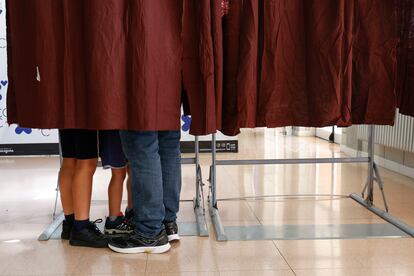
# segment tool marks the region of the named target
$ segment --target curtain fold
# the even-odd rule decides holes
[[[190,133],[198,135],[212,133],[219,130],[228,135],[236,135],[241,128],[295,126],[321,127],[334,125],[369,124],[392,125],[397,105],[403,114],[414,115],[414,82],[413,24],[414,0],[150,0],[7,0],[9,90],[8,95],[8,123],[17,123],[24,127],[57,128],[156,130],[178,130],[180,126],[180,110],[184,98],[193,120]]]
[[[373,0],[360,1],[356,0],[245,0],[232,2],[229,15],[224,19],[225,79],[223,106],[223,132],[229,135],[237,134],[241,128],[259,127],[306,126],[318,127],[335,125],[346,126],[353,124],[393,124],[396,101],[395,97],[396,45],[395,27],[396,19],[394,0],[377,1]]]
[[[143,130],[178,130],[180,126],[180,114],[182,79],[182,17],[183,9],[182,0],[105,0],[60,0],[7,0],[8,48],[9,78],[11,82],[8,93],[8,122],[36,128],[126,129]]]
[[[397,85],[398,105],[400,113],[405,115],[414,116],[414,0],[396,0],[398,16],[398,33],[400,40],[399,39],[398,56],[398,80]]]
[[[223,74],[222,28],[221,23],[222,12],[221,1],[213,0],[184,0],[183,31],[183,84],[189,103],[189,112],[192,117],[192,122],[190,133],[194,135],[203,135],[216,132],[221,126],[221,121]]]

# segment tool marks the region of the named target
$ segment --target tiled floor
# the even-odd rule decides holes
[[[174,244],[170,253],[163,255],[120,255],[107,250],[75,248],[59,240],[52,240],[48,242],[37,242],[37,238],[51,220],[59,162],[57,158],[0,158],[0,275],[207,275],[392,275],[414,275],[414,239],[317,240],[216,242],[210,225],[210,238],[184,237],[179,244]],[[366,177],[366,165],[324,165],[248,166],[218,167],[218,196],[221,200],[247,196],[307,194],[321,194],[348,195],[352,192],[361,192]],[[330,199],[323,195],[318,198],[287,198],[277,197],[245,201],[231,200],[219,201],[219,207],[224,226],[240,225],[323,224],[350,223],[379,223],[383,221],[348,198]],[[283,137],[278,130],[247,130],[240,136],[240,154],[219,154],[220,159],[284,158],[341,156],[339,147],[315,138]],[[381,169],[392,213],[414,226],[414,180]],[[98,168],[95,178],[93,198],[95,202],[91,212],[91,218],[104,217],[106,212],[106,191],[109,173]],[[192,200],[195,189],[194,166],[185,166],[183,170],[183,187],[182,200]],[[182,202],[180,221],[194,221],[191,202]],[[209,155],[202,155],[204,179],[208,177]],[[381,207],[381,199],[377,192],[376,201]]]

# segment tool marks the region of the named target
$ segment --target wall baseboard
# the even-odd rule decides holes
[[[314,137],[315,135],[315,128],[309,127],[292,127],[292,133],[294,136],[305,137]]]
[[[384,158],[379,156],[375,155],[374,159],[376,163],[380,166],[400,174],[414,179],[414,168],[412,168]],[[340,148],[342,152],[349,156],[366,157],[369,155],[366,152],[358,151],[354,149],[348,147],[344,145],[341,145]]]

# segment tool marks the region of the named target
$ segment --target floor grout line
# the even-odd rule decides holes
[[[146,257],[145,268],[144,274],[147,275],[149,273],[148,270],[148,263],[149,255],[150,254],[146,253]]]
[[[245,202],[246,202],[249,209],[254,215],[257,220],[261,226],[262,225],[263,225],[262,221],[260,219],[253,209],[248,200],[245,200]]]
[[[292,267],[289,263],[286,258],[278,247],[275,241],[273,240],[272,242],[276,249],[282,257],[286,263],[289,267],[293,274],[296,276],[296,272],[294,271]]]

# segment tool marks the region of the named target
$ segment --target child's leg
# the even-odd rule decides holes
[[[75,215],[75,219],[72,231],[70,237],[70,245],[77,246],[82,246],[100,248],[104,248],[108,246],[109,239],[101,233],[95,224],[90,222],[89,218],[92,190],[93,176],[96,170],[98,157],[97,132],[89,130],[76,130],[75,133],[76,157],[77,160],[75,173],[73,179],[73,198]]]
[[[59,174],[59,187],[61,200],[64,213],[67,216],[74,214],[73,197],[72,190],[73,187],[72,183],[76,168],[76,158],[63,158],[62,165]]]
[[[110,183],[108,188],[109,210],[109,216],[112,218],[116,218],[121,212],[122,197],[123,191],[123,186],[126,175],[126,168],[114,169],[113,167],[112,171],[112,175]]]
[[[60,129],[59,132],[59,138],[61,146],[61,154],[63,159],[59,173],[59,186],[62,205],[65,216],[65,221],[63,222],[62,239],[69,239],[70,234],[74,221],[73,190],[73,178],[75,173],[76,167],[76,141],[75,137],[76,131],[72,130],[64,130]]]
[[[91,200],[92,186],[93,176],[95,172],[97,164],[97,158],[92,158],[94,159],[77,160],[76,168],[75,173],[73,179],[73,195],[75,216],[75,220],[80,221],[89,220],[89,216]]]
[[[121,209],[125,177],[126,177],[126,159],[123,153],[119,133],[119,131],[113,130],[105,130],[99,132],[99,137],[100,155],[102,162],[103,168],[111,168],[111,172],[112,174],[108,189],[109,213],[109,217],[107,217],[105,224],[105,233],[109,235],[116,234],[127,234],[133,232],[133,225],[129,223],[122,214]]]
[[[96,170],[98,157],[97,138],[97,132],[89,130],[76,130],[75,133],[76,155],[77,163],[75,173],[73,180],[73,194],[75,217],[75,228],[80,230],[76,221],[84,221],[89,220],[90,203],[91,203],[92,186],[93,176]]]
[[[116,219],[119,215],[121,211],[121,207],[123,190],[123,185],[125,180],[126,174],[126,167],[127,165],[125,156],[123,153],[122,146],[118,130],[104,130],[99,132],[99,143],[100,155],[102,162],[103,168],[111,168],[112,172],[112,176],[109,185],[108,189],[109,209],[109,216],[112,221]]]
[[[112,175],[108,190],[109,206],[109,216],[106,220],[105,225],[105,234],[111,235],[114,234],[128,234],[134,232],[134,227],[122,214],[121,209],[123,190],[124,186],[123,185],[125,180],[127,168],[119,168],[118,169],[112,168]]]

